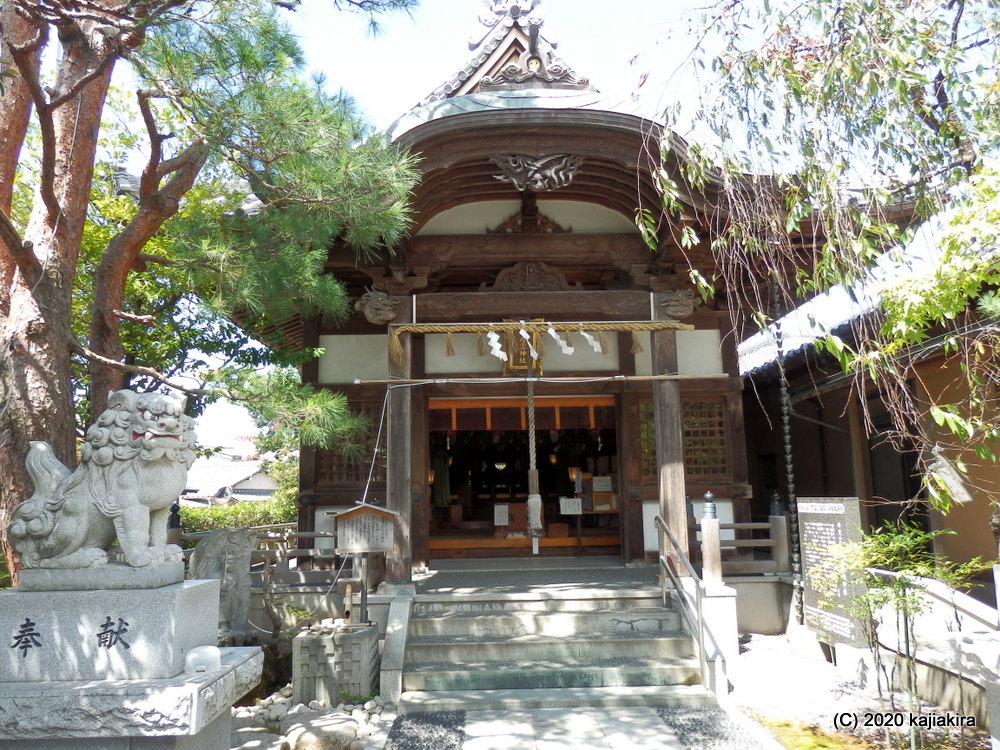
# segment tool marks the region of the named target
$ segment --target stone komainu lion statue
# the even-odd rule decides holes
[[[108,559],[107,551],[117,537],[127,563],[137,568],[181,559],[181,548],[166,543],[166,522],[170,506],[184,490],[187,472],[194,459],[193,420],[183,414],[183,401],[161,394],[139,394],[124,390],[111,393],[108,407],[87,431],[79,466],[72,474],[53,454],[47,442],[32,442],[25,465],[35,482],[35,494],[15,508],[7,532],[9,541],[25,568],[84,568],[104,565]]]

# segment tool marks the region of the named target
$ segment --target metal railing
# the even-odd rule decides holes
[[[667,580],[675,591],[679,611],[695,643],[698,654],[703,680],[715,681],[711,686],[715,691],[724,693],[728,691],[724,651],[704,616],[703,603],[707,596],[705,584],[674,536],[658,514],[653,521],[658,531],[661,593],[665,605],[668,599]],[[667,554],[667,542],[672,549],[672,554]]]
[[[956,590],[941,581],[882,569],[868,568],[867,572],[874,576],[885,579],[893,579],[901,581],[907,586],[917,588],[932,599],[944,604],[959,617],[966,617],[975,622],[977,626],[994,632],[998,631],[997,610],[962,592]]]

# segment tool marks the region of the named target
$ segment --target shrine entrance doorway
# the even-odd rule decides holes
[[[428,405],[431,505],[429,537],[430,558],[525,556],[533,553],[527,525],[530,415],[526,398],[456,399],[432,398]],[[535,398],[535,437],[537,466],[545,532],[539,543],[540,556],[573,555],[578,553],[577,516],[562,515],[560,497],[581,497],[580,550],[582,554],[620,554],[621,546],[618,457],[615,398],[611,396]]]

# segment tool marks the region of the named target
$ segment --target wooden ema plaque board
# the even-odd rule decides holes
[[[824,640],[862,647],[866,645],[859,621],[851,613],[851,599],[866,592],[863,584],[850,580],[846,574],[832,569],[833,545],[848,543],[859,543],[862,538],[859,500],[855,498],[800,498],[797,503],[802,555],[804,623]]]

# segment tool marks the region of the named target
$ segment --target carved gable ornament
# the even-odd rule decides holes
[[[549,42],[540,35],[542,19],[535,10],[539,0],[510,0],[488,3],[480,17],[481,22],[488,26],[511,26],[516,25],[526,32],[528,37],[528,47],[514,60],[492,75],[484,76],[478,84],[484,90],[534,86],[557,86],[561,88],[586,89],[589,85],[589,79],[580,76],[555,54],[555,44]]]
[[[581,283],[570,284],[563,273],[550,267],[546,263],[534,261],[516,263],[512,267],[501,270],[492,286],[484,283],[480,287],[480,291],[523,292],[534,292],[565,291],[582,288]]]
[[[512,183],[520,191],[530,190],[534,192],[550,191],[565,187],[570,184],[583,163],[583,157],[566,154],[553,154],[541,156],[537,158],[522,154],[504,154],[490,157],[490,161],[498,166],[503,174],[494,176],[498,180]]]

